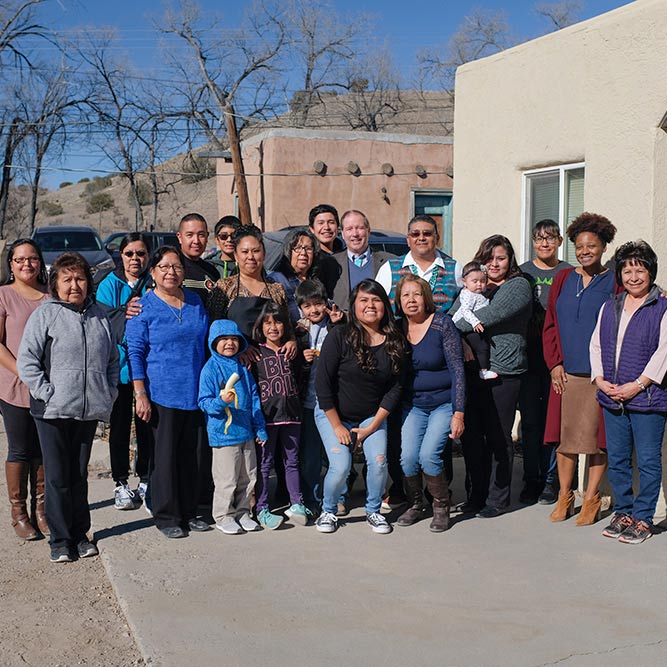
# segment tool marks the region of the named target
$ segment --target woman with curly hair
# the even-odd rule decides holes
[[[387,296],[381,285],[371,278],[361,281],[352,292],[348,324],[334,328],[326,338],[321,350],[315,382],[318,404],[315,409],[315,420],[329,460],[329,468],[324,481],[322,513],[315,524],[319,532],[330,533],[337,529],[337,505],[352,465],[352,451],[362,447],[368,468],[367,479],[366,509],[367,521],[373,532],[384,534],[391,532],[391,527],[380,513],[382,497],[387,477],[386,447],[387,443],[387,416],[398,406],[401,395],[400,373],[408,350],[403,335],[395,324]]]
[[[471,361],[467,364],[468,400],[465,412],[465,429],[462,439],[466,468],[470,485],[468,501],[461,506],[462,511],[476,512],[478,517],[485,518],[497,517],[509,509],[514,449],[512,438],[512,429],[522,376],[527,371],[527,329],[532,310],[532,289],[519,269],[511,242],[503,235],[493,235],[482,241],[473,260],[486,266],[488,282],[484,295],[491,300],[488,305],[475,311],[476,316],[482,324],[491,346],[490,369],[499,376],[495,379],[484,380],[479,377],[479,365]],[[455,324],[463,334],[470,334],[474,327],[462,317]],[[454,315],[461,305],[458,298],[449,314]]]
[[[617,230],[609,220],[601,215],[585,212],[575,219],[566,230],[566,234],[575,247],[575,255],[580,266],[563,270],[556,275],[549,296],[543,332],[544,358],[551,375],[551,388],[544,439],[545,443],[557,445],[557,463],[560,488],[557,504],[550,516],[552,522],[563,521],[572,515],[574,510],[574,496],[571,487],[579,454],[587,454],[589,463],[588,483],[581,510],[576,521],[577,525],[590,525],[599,519],[601,504],[599,485],[607,465],[604,430],[599,407],[596,398],[596,387],[591,382],[591,369],[589,347],[599,312],[603,305],[616,291],[614,273],[601,263],[608,243],[612,242]]]

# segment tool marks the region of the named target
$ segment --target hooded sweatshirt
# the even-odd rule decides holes
[[[200,375],[198,406],[206,415],[208,437],[210,446],[215,447],[238,445],[253,439],[267,440],[268,436],[256,382],[247,368],[238,361],[238,354],[232,357],[221,356],[215,349],[215,340],[222,336],[236,336],[240,341],[239,354],[247,349],[247,342],[234,321],[221,319],[213,322],[210,329],[208,343],[212,356],[206,363]],[[219,393],[233,373],[237,373],[239,378],[234,387],[239,403],[225,403]]]
[[[73,419],[83,421],[96,420],[108,422],[116,396],[119,377],[118,350],[112,340],[109,322],[100,308],[89,299],[81,311],[68,303],[54,299],[45,302],[36,309],[28,320],[19,349],[17,366],[20,378],[31,391],[31,415],[44,419]]]

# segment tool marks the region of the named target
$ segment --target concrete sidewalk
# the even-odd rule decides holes
[[[663,665],[667,654],[667,642],[663,642],[667,605],[665,566],[666,536],[659,535],[639,546],[624,545],[601,536],[602,522],[592,527],[576,527],[573,520],[556,525],[548,523],[549,506],[522,507],[499,518],[457,520],[449,533],[431,535],[426,521],[386,536],[373,534],[365,523],[362,507],[354,510],[336,534],[322,535],[313,528],[285,525],[281,530],[227,537],[216,530],[169,542],[155,528],[143,508],[127,513],[113,509],[111,480],[91,477],[90,492],[95,533],[108,574],[147,663],[163,667],[261,665],[382,665],[386,667],[413,665],[489,665],[536,666],[558,663],[562,665]],[[462,500],[462,460],[457,459],[455,501]],[[519,458],[515,486],[522,484]]]

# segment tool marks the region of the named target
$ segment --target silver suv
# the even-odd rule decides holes
[[[78,226],[51,226],[38,228],[32,233],[32,238],[40,248],[48,271],[56,258],[65,251],[75,251],[81,254],[90,264],[95,285],[115,266],[112,258],[104,248],[100,238],[96,231],[90,227]]]

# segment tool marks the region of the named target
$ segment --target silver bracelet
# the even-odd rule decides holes
[[[636,379],[635,382],[640,388],[643,392],[644,391],[646,390],[646,386],[640,379]]]
[[[134,392],[135,397],[138,397],[142,395],[146,395],[147,394],[146,390],[139,390]]]

